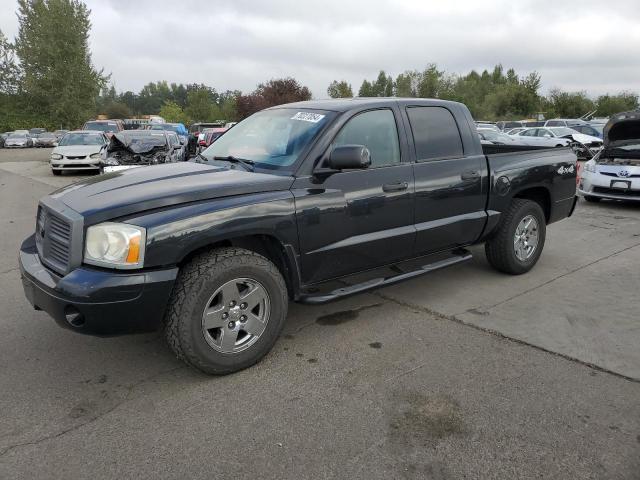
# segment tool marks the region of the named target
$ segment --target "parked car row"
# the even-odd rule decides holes
[[[531,120],[511,121],[501,121],[494,124],[489,124],[489,122],[476,122],[478,128],[490,126],[504,132],[511,134],[515,133],[515,129],[522,130],[537,127],[568,127],[580,133],[597,137],[602,139],[603,135],[603,127],[608,119],[604,118],[593,119],[588,121],[581,119],[554,118],[542,121]]]
[[[603,142],[600,137],[583,133],[573,127],[561,126],[553,126],[528,128],[520,127],[511,130],[507,133],[502,132],[496,128],[487,127],[482,124],[477,129],[481,140],[495,144],[508,145],[533,146],[550,148],[557,147],[571,147],[580,160],[590,160],[602,147]]]
[[[106,132],[98,130],[80,130],[68,132],[51,152],[50,161],[51,170],[54,175],[59,175],[64,171],[77,171],[88,170],[96,173],[117,171],[139,166],[185,161],[186,157],[186,151],[185,144],[181,142],[177,134],[172,130],[135,130],[119,131],[108,136]]]
[[[16,130],[12,132],[8,132],[0,133],[0,148],[19,148],[42,147],[53,147],[58,140],[68,131],[66,130],[57,130],[53,132],[49,132],[42,128],[35,128],[28,130]]]

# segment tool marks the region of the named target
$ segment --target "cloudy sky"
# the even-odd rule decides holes
[[[139,90],[146,82],[164,79],[170,82],[205,83],[219,90],[234,89],[250,91],[261,81],[290,75],[310,87],[316,99],[325,97],[327,85],[334,79],[346,79],[357,90],[364,78],[374,78],[381,68],[395,76],[406,69],[421,69],[432,62],[449,72],[466,73],[472,69],[480,70],[501,63],[523,74],[536,69],[542,76],[544,92],[556,86],[569,90],[584,90],[593,95],[624,90],[640,92],[640,0],[565,0],[561,1],[525,0],[465,0],[431,1],[409,0],[218,0],[214,2],[182,0],[86,0],[92,11],[91,47],[94,63],[110,74],[118,90]],[[11,39],[16,33],[15,0],[0,0],[0,29]]]

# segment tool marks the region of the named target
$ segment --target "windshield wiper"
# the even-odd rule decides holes
[[[206,161],[204,162],[208,162],[209,159],[200,153],[197,153],[196,156],[196,158],[201,158],[199,159]]]
[[[254,166],[255,162],[251,160],[245,159],[240,158],[229,155],[230,156],[214,156],[213,158],[214,160],[225,161],[236,164],[241,164],[246,170],[250,172],[254,172],[255,167]]]

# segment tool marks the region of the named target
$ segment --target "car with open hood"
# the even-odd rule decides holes
[[[597,202],[603,199],[630,200],[640,201],[640,110],[625,112],[614,115],[604,127],[604,144],[603,149],[583,166],[579,182],[578,191],[587,201]]]
[[[178,151],[181,147],[176,135],[176,144],[172,143],[167,132],[152,130],[130,130],[116,133],[110,139],[103,156],[102,169],[103,173],[125,170],[138,167],[168,163],[177,161]]]
[[[57,146],[52,151],[50,157],[50,166],[54,175],[61,175],[63,171],[89,170],[90,171],[99,172],[101,165],[101,155],[107,143],[107,139],[104,133],[100,131],[89,131],[79,130],[69,132],[60,139]]]

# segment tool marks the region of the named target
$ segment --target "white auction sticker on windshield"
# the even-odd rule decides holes
[[[305,121],[315,123],[317,123],[322,120],[325,116],[325,115],[315,113],[305,112],[298,112],[290,119]]]

